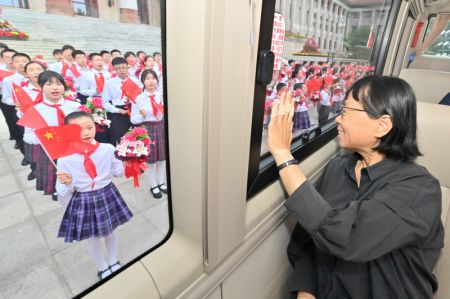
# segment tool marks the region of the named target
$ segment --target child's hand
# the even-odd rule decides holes
[[[128,113],[127,110],[121,109],[119,109],[119,113],[123,115],[126,115]]]
[[[19,103],[16,103],[15,105],[15,109],[19,111],[21,111],[22,107],[23,106]]]
[[[147,116],[147,111],[145,109],[141,108],[140,107],[139,112],[144,118]]]
[[[58,171],[56,174],[57,176],[57,178],[61,184],[65,184],[67,185],[72,183],[72,177],[69,173],[61,172]]]

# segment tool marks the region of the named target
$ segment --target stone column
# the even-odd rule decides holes
[[[313,23],[315,9],[314,4],[314,0],[310,0],[308,1],[309,5],[309,9],[308,22],[307,27],[308,31],[307,33],[308,37],[311,36],[313,36],[314,32]]]
[[[321,24],[320,35],[321,36],[320,47],[322,49],[326,49],[328,45],[325,41],[326,37],[326,30],[327,17],[328,13],[327,12],[328,4],[328,0],[324,0],[324,4],[322,10],[322,14],[321,12],[322,17],[321,20],[322,20]]]
[[[139,16],[138,13],[138,9],[137,0],[120,0],[119,2],[120,14],[120,22],[125,23],[130,23],[139,24],[140,22]]]
[[[291,24],[290,31],[295,33],[299,33],[300,31],[299,9],[300,4],[300,0],[292,0],[291,9]]]
[[[321,1],[323,0],[318,0],[317,3],[318,4],[315,11],[316,11],[315,25],[314,36],[317,43],[320,35],[320,29],[319,25],[320,25],[322,11],[321,8]]]
[[[150,0],[149,3],[149,19],[150,25],[154,25],[160,27],[161,27],[161,0]]]
[[[73,16],[75,15],[74,11],[72,7],[71,0],[47,0],[46,3],[46,13],[56,14],[63,15],[68,15]]]
[[[306,18],[307,6],[307,1],[305,0],[301,0],[300,15],[300,33],[306,35],[308,34],[307,29],[307,22]]]

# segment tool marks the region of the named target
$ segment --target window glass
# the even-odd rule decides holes
[[[6,46],[29,56],[34,63],[24,66],[29,60],[22,54],[12,60],[12,52],[5,52],[0,62],[0,77],[2,96],[0,120],[0,280],[0,298],[70,298],[103,281],[100,276],[113,275],[130,265],[160,243],[168,234],[170,227],[166,165],[167,154],[166,141],[164,82],[162,31],[164,27],[164,0],[69,1],[44,0],[40,1],[0,1],[3,6],[0,16],[0,50]],[[88,124],[88,136],[61,126],[56,129],[43,128],[41,140],[48,139],[47,152],[53,157],[58,153],[65,157],[57,158],[59,177],[55,178],[56,170],[39,144],[38,131],[31,129],[59,124],[61,113],[66,115],[74,111],[85,111],[89,116],[83,118]],[[61,152],[62,146],[51,141],[62,142],[68,138],[79,139],[76,144],[86,150],[78,151],[72,144],[70,155]],[[42,94],[37,79],[40,74],[49,76]],[[91,138],[96,128],[95,140],[103,143],[97,148]],[[26,128],[16,125],[19,118]],[[64,90],[60,77],[69,88]],[[43,74],[44,70],[58,73]],[[71,120],[80,126],[84,123]],[[126,133],[134,128],[133,134]]]
[[[450,23],[449,21],[442,31],[430,47],[427,48],[424,53],[425,55],[429,55],[443,57],[450,58]],[[432,17],[429,22],[426,33],[425,38],[429,34],[436,22],[437,17]]]
[[[272,104],[278,102],[279,94],[286,89],[294,93],[296,99],[294,121],[294,138],[304,134],[309,135],[319,127],[322,132],[334,124],[333,118],[338,114],[342,106],[344,94],[353,82],[363,77],[374,73],[375,69],[372,61],[377,60],[372,55],[376,43],[381,43],[381,36],[384,31],[388,14],[391,4],[390,0],[373,1],[311,1],[307,0],[299,1],[286,1],[292,3],[288,6],[285,1],[276,0],[276,23],[283,23],[286,32],[282,37],[278,32],[273,32],[273,39],[284,39],[284,45],[281,52],[280,63],[275,65],[272,81],[267,87],[265,106],[263,135],[261,145],[261,156],[266,156],[268,152],[267,141],[267,128],[270,121]],[[308,11],[315,11],[315,17],[311,18]]]

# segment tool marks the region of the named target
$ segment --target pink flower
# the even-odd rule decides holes
[[[139,136],[146,135],[147,133],[146,129],[141,127],[135,127],[132,132],[137,136]]]
[[[102,99],[99,97],[93,97],[91,102],[94,107],[98,109],[102,109],[103,108]]]
[[[137,138],[136,137],[133,133],[126,133],[122,138],[125,140],[129,141],[133,141]]]
[[[150,143],[150,139],[149,138],[145,138],[141,140],[143,141],[141,142],[143,142],[145,146],[148,146]]]
[[[78,110],[84,112],[92,114],[90,113],[92,113],[91,109],[83,105],[80,105],[78,109]]]

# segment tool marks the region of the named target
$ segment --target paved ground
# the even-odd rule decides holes
[[[56,237],[63,211],[58,202],[53,202],[49,196],[45,196],[35,190],[35,181],[27,181],[26,177],[30,168],[19,166],[22,156],[19,151],[13,148],[14,143],[8,140],[8,134],[4,119],[0,115],[0,284],[0,298],[10,299],[17,298],[69,298],[79,293],[98,280],[96,267],[88,256],[86,242],[67,244]],[[134,215],[131,221],[118,229],[119,239],[119,258],[122,263],[126,263],[161,241],[169,229],[167,197],[157,200],[150,196],[148,184],[143,176],[140,189],[134,189],[131,180],[119,179],[115,181],[119,189]]]

